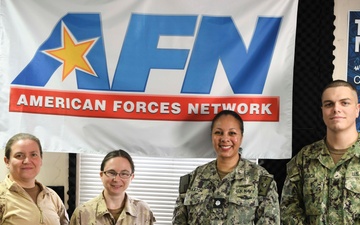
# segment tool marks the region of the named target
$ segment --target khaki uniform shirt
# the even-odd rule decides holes
[[[173,224],[180,225],[180,224],[205,225],[215,224],[218,225],[251,225],[255,224],[262,225],[267,225],[280,224],[280,217],[278,196],[276,184],[272,176],[262,167],[245,159],[241,159],[235,169],[221,180],[217,172],[215,160],[199,167],[191,173],[191,177],[188,189],[185,193],[181,193],[177,199],[175,209],[173,213]]]
[[[69,225],[69,219],[65,207],[62,201],[55,191],[46,187],[38,182],[36,182],[42,189],[37,198],[37,205],[32,199],[28,193],[20,186],[15,182],[11,181],[8,176],[0,184],[0,224],[5,225]]]
[[[133,199],[126,194],[126,200],[124,208],[119,217],[117,221],[115,221],[112,215],[108,210],[102,193],[96,197],[83,204],[76,208],[72,216],[70,221],[70,225],[122,225],[120,224],[129,225],[150,225],[154,224],[155,220],[152,212],[148,206],[144,201]]]
[[[357,141],[342,157],[335,166],[326,145],[324,139],[304,147],[287,165],[287,175],[282,192],[281,205],[281,219],[284,225],[350,225],[360,225],[360,140]]]

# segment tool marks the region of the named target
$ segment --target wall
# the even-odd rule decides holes
[[[45,185],[56,186],[65,186],[65,191],[64,195],[65,197],[65,205],[67,205],[68,195],[67,197],[68,185],[68,153],[63,153],[43,152],[43,164],[40,172],[38,176],[37,175],[37,180]],[[2,150],[2,159],[0,165],[0,180],[4,179],[8,172],[5,164],[3,159],[4,153]]]
[[[334,23],[335,29],[334,34],[335,38],[334,43],[335,48],[334,53],[335,58],[334,62],[334,68],[333,79],[340,79],[347,80],[347,53],[348,47],[347,49],[348,39],[348,24],[349,24],[348,20],[349,10],[360,10],[359,0],[335,0],[334,13],[336,17]]]

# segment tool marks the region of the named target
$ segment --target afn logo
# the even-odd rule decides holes
[[[10,107],[10,111],[15,111],[95,117],[182,120],[208,120],[221,109],[232,109],[244,115],[244,120],[261,121],[279,121],[279,97],[257,97],[262,93],[269,69],[282,19],[277,17],[259,17],[250,43],[248,47],[244,43],[241,35],[231,17],[180,15],[160,15],[132,14],[121,49],[111,85],[108,72],[100,14],[72,13],[65,16],[58,22],[48,38],[39,48],[29,63],[12,82]],[[145,91],[151,69],[166,70],[184,70],[186,67],[186,71],[179,96],[141,96]],[[70,73],[75,71],[78,90],[109,92],[107,95],[52,91],[41,89],[33,90],[37,87],[44,87],[58,68],[62,69],[62,80],[66,80]],[[203,98],[189,97],[189,94],[205,95],[210,93],[219,62],[221,61],[228,81],[234,94],[256,95],[255,96],[226,98]],[[163,36],[195,37],[193,49],[168,49],[158,47],[159,38]],[[204,115],[201,118],[188,115]],[[15,85],[22,85],[28,88],[20,88]],[[171,117],[160,117],[165,114]]]

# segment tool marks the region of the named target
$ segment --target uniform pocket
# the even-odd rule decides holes
[[[207,208],[211,205],[209,201],[213,198],[209,196],[209,191],[206,189],[199,189],[201,190],[194,188],[196,189],[189,189],[185,195],[184,204],[186,206],[188,214],[188,223],[191,224],[196,224],[200,223],[197,221],[206,221],[209,225],[210,218],[209,209]]]
[[[349,177],[351,178],[346,178],[345,185],[346,193],[347,197],[345,197],[344,204],[345,209],[349,212],[351,218],[355,221],[360,223],[360,177]]]
[[[257,194],[256,187],[252,185],[241,185],[236,188],[236,191],[231,193],[229,197],[230,208],[229,210],[228,221],[232,221],[234,225],[235,224],[251,224],[255,219],[256,211],[259,205],[258,200]]]
[[[239,206],[247,207],[252,206],[258,206],[257,191],[256,193],[257,187],[256,189],[254,185],[243,185],[236,187],[236,190],[230,194],[229,198],[229,202],[235,204]]]
[[[317,216],[321,214],[321,210],[322,196],[324,189],[324,182],[327,180],[322,180],[315,178],[304,178],[304,184],[303,188],[304,202],[306,211],[306,215],[311,216]]]
[[[185,196],[184,203],[184,205],[189,206],[195,206],[201,204],[203,204],[206,200],[206,198],[207,194],[205,193],[206,191],[207,190],[197,191],[188,190]]]

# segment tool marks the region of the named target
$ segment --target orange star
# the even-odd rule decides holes
[[[92,75],[96,76],[96,75],[86,58],[86,55],[95,42],[95,40],[91,40],[77,43],[76,39],[74,43],[74,41],[70,35],[68,30],[64,25],[63,30],[63,47],[61,48],[50,50],[44,51],[49,54],[58,60],[63,62],[63,66],[62,81],[75,69],[80,69]]]

